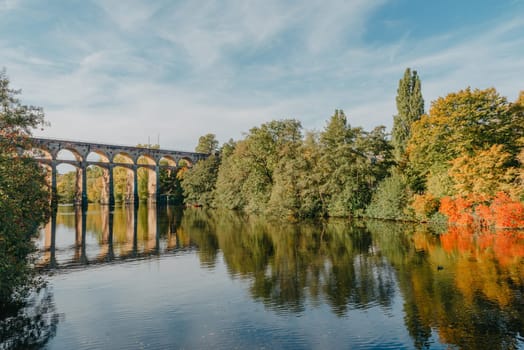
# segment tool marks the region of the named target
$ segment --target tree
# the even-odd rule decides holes
[[[184,202],[184,198],[182,186],[181,176],[178,176],[178,174],[181,169],[179,168],[175,169],[171,169],[161,168],[159,176],[159,191],[161,195],[165,196],[167,202],[173,204],[178,205],[182,205]]]
[[[198,144],[195,149],[196,152],[203,153],[208,153],[206,154],[212,153],[216,151],[218,147],[218,142],[216,139],[216,135],[214,134],[209,133],[199,138]]]
[[[74,203],[77,195],[77,187],[76,182],[77,184],[76,170],[65,173],[57,175],[57,191],[58,199],[60,203]]]
[[[12,304],[22,302],[35,281],[29,265],[29,256],[35,249],[32,239],[36,234],[38,226],[47,220],[49,212],[49,194],[45,179],[46,173],[32,158],[19,155],[21,150],[31,150],[32,146],[29,137],[32,129],[44,125],[44,115],[42,109],[38,107],[23,105],[17,97],[20,91],[9,88],[10,82],[4,70],[0,74],[0,307],[3,317]]]
[[[300,145],[302,137],[300,121],[289,119],[288,120],[272,121],[251,129],[250,134],[246,137],[244,158],[242,162],[245,167],[249,172],[243,187],[243,191],[246,199],[246,208],[248,212],[261,214],[266,212],[268,203],[276,181],[276,174],[282,166],[282,163],[289,160],[289,156]]]
[[[387,173],[388,164],[390,160],[389,154],[390,150],[383,127],[379,127],[369,133],[359,128],[351,128],[343,111],[337,109],[324,130],[320,133],[319,148],[320,155],[316,171],[320,175],[319,188],[321,200],[328,215],[333,216],[362,215],[365,208],[371,199],[371,195],[377,184]]]
[[[319,189],[320,183],[320,177],[318,171],[318,165],[320,154],[318,140],[318,133],[311,132],[307,132],[304,140],[300,143],[295,143],[283,152],[275,176],[275,181],[268,206],[268,211],[271,215],[286,219],[322,216],[326,213],[322,205]]]
[[[320,195],[329,216],[344,216],[350,213],[351,200],[350,196],[356,188],[356,184],[353,180],[354,166],[357,164],[356,159],[358,156],[353,147],[355,138],[354,132],[351,128],[343,111],[341,110],[335,110],[335,112],[324,129],[320,134],[319,147],[320,145],[320,156],[317,170],[321,176],[320,185]]]
[[[504,151],[504,145],[493,145],[489,149],[476,152],[472,155],[467,154],[452,160],[449,173],[453,180],[455,193],[460,196],[466,196],[472,194],[482,195],[488,197],[492,197],[496,194],[501,191],[512,194],[517,199],[523,190],[517,181],[518,177],[518,168],[507,165],[513,160],[509,153]]]
[[[181,184],[184,196],[184,202],[187,204],[196,205],[200,205],[208,207],[212,206],[214,199],[214,194],[218,173],[218,169],[220,162],[218,155],[210,155],[208,158],[198,161],[192,168],[185,172]]]
[[[236,143],[233,150],[230,145],[222,155],[222,162],[218,174],[216,192],[216,200],[217,206],[233,209],[242,209],[250,213],[265,214],[268,209],[268,204],[277,179],[278,172],[283,170],[283,165],[301,144],[302,136],[300,123],[292,119],[277,121],[272,121],[251,129],[245,139]]]
[[[424,102],[421,90],[421,83],[416,71],[411,71],[409,67],[405,71],[404,76],[399,82],[397,93],[396,102],[398,114],[394,118],[394,122],[392,132],[392,142],[394,149],[394,154],[397,161],[401,160],[405,153],[406,144],[410,137],[411,133],[411,127],[412,123],[420,119],[421,115],[424,114]]]
[[[411,196],[411,193],[409,189],[407,177],[400,172],[395,168],[391,175],[383,180],[373,194],[372,199],[369,205],[366,209],[366,215],[370,217],[391,220],[410,220],[413,218],[406,209]]]
[[[417,190],[422,190],[431,181],[446,185],[441,187],[443,192],[451,191],[447,177],[450,161],[464,155],[473,156],[476,152],[486,150],[497,144],[504,145],[506,151],[514,158],[520,149],[519,142],[522,132],[522,126],[520,120],[516,118],[514,110],[506,98],[501,96],[492,88],[484,90],[472,90],[468,88],[456,93],[452,93],[433,102],[429,114],[422,116],[420,120],[413,123],[411,136],[408,142],[407,152],[410,171],[423,179],[424,186]],[[516,163],[516,159],[508,163]]]
[[[218,142],[215,135],[210,133],[200,137],[197,145],[195,149],[196,152],[209,154],[209,157],[196,163],[194,166],[183,174],[183,180],[181,183],[184,199],[184,203],[192,205],[200,205],[208,207],[213,206],[215,199],[215,190],[217,182],[219,165],[220,165],[220,156],[216,154],[218,146]]]
[[[234,210],[243,210],[246,202],[245,195],[243,191],[244,184],[249,174],[249,170],[244,166],[246,147],[246,141],[242,140],[237,142],[231,140],[223,145],[220,153],[221,157],[221,164],[219,168],[217,177],[214,200],[214,206]]]
[[[96,203],[100,203],[103,195],[102,190],[104,186],[103,182],[104,180],[103,175],[104,177],[104,168],[97,166],[91,166],[87,168],[87,186],[88,198],[90,202]]]

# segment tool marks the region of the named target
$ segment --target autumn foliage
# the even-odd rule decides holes
[[[493,198],[477,195],[471,195],[453,198],[449,197],[445,197],[441,199],[439,211],[443,214],[447,216],[450,224],[462,226],[473,226],[503,228],[524,228],[524,203],[513,200],[505,192],[498,192]]]
[[[415,194],[412,201],[411,206],[415,213],[416,218],[423,221],[428,218],[433,214],[438,211],[439,203],[438,199],[434,197],[431,193],[426,193],[422,194]]]

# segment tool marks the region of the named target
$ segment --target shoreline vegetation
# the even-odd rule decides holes
[[[425,113],[421,81],[418,73],[408,68],[399,82],[396,99],[397,113],[393,118],[393,127],[390,135],[384,126],[378,126],[370,131],[351,126],[343,110],[335,110],[322,131],[305,131],[297,119],[274,120],[250,129],[241,140],[230,140],[220,146],[213,133],[201,137],[195,151],[211,154],[209,158],[189,168],[181,166],[177,172],[161,174],[161,193],[169,195],[171,203],[182,205],[236,210],[252,215],[262,215],[292,221],[315,217],[363,217],[399,221],[444,223],[482,228],[524,229],[524,90],[515,102],[510,102],[493,88],[482,90],[469,88],[451,93],[432,102],[429,110]],[[59,175],[58,190],[62,202],[70,202],[74,199],[76,175],[72,172]],[[99,182],[103,181],[101,170],[93,167],[88,169],[88,197],[91,202],[100,201]],[[115,198],[117,202],[125,198],[127,176],[125,168],[115,168]],[[138,175],[140,200],[147,198],[148,172],[143,168]]]

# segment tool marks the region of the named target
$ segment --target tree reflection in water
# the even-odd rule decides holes
[[[308,301],[314,305],[326,301],[338,317],[350,316],[351,309],[379,306],[387,311],[397,290],[401,293],[404,303],[404,321],[417,349],[429,348],[432,335],[437,334],[441,343],[470,349],[510,349],[519,347],[518,340],[523,333],[524,307],[524,273],[522,263],[524,259],[524,232],[474,233],[465,229],[453,228],[441,235],[430,234],[425,226],[372,221],[361,224],[334,220],[296,224],[275,223],[261,219],[245,218],[229,213],[207,213],[203,211],[187,211],[180,224],[198,247],[203,265],[213,266],[212,260],[220,248],[231,276],[250,281],[250,292],[254,299],[262,301],[269,309],[302,313]]]
[[[332,306],[333,313],[345,317],[351,308],[365,308],[380,304],[384,308],[389,307],[394,293],[395,277],[394,272],[385,259],[373,246],[371,235],[364,227],[333,220],[327,223],[312,222],[299,224],[287,224],[259,219],[246,219],[231,213],[209,213],[198,211],[189,211],[184,216],[181,226],[190,231],[191,237],[199,247],[199,253],[208,266],[210,257],[216,257],[219,247],[222,252],[228,269],[232,276],[251,281],[250,293],[256,300],[260,300],[270,309],[298,312],[303,311],[306,301],[318,304],[322,299]]]
[[[519,347],[518,340],[523,333],[524,307],[523,291],[524,279],[523,263],[524,232],[474,232],[470,229],[453,227],[439,237],[426,232],[424,226],[413,226],[409,228],[405,225],[376,222],[369,222],[368,227],[374,238],[398,273],[400,291],[404,300],[405,323],[418,348],[429,348],[429,341],[432,331],[438,332],[440,342],[466,349],[514,349]],[[397,252],[403,247],[402,254]]]
[[[0,349],[5,350],[18,349],[22,350],[39,349],[43,347],[51,338],[55,336],[57,327],[59,320],[59,316],[56,312],[52,293],[47,287],[30,297],[25,306],[19,308],[15,310],[11,310],[6,314],[2,313],[0,316]]]

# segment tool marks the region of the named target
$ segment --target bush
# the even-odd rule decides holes
[[[373,195],[370,205],[366,208],[366,216],[373,218],[396,220],[413,220],[413,215],[409,212],[408,203],[411,196],[411,192],[409,189],[407,178],[402,174],[396,171],[394,171],[391,176],[385,179],[379,184],[377,189]]]

